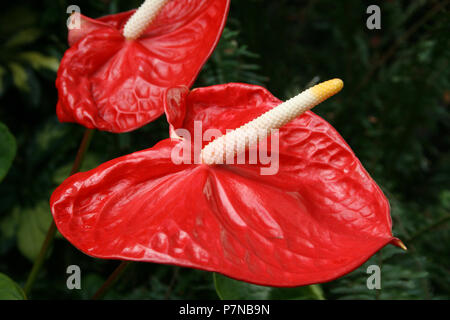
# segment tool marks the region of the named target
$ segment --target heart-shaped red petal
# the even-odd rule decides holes
[[[280,130],[279,169],[275,175],[260,175],[261,165],[241,164],[229,164],[212,166],[191,164],[174,165],[171,156],[174,149],[187,142],[176,139],[162,141],[155,147],[110,161],[90,171],[77,174],[67,179],[52,195],[51,206],[54,218],[60,232],[80,250],[95,257],[165,263],[219,272],[234,278],[258,284],[276,286],[297,286],[328,281],[348,273],[363,263],[380,248],[396,240],[392,235],[388,201],[342,138],[328,123],[309,111]],[[238,84],[228,84],[193,90],[184,100],[185,89],[180,88],[169,92],[167,111],[182,110],[168,115],[173,127],[193,128],[193,120],[202,120],[204,129],[231,129],[250,120],[255,116],[281,103],[262,87]]]
[[[109,16],[94,20],[81,16],[81,29],[69,31],[69,42],[72,46],[66,51],[58,71],[56,83],[59,95],[57,110],[58,119],[63,122],[76,122],[88,127],[117,133],[134,130],[150,122],[161,115],[164,110],[163,101],[167,88],[179,86],[191,86],[201,68],[216,46],[224,26],[229,6],[229,0],[172,0],[165,5],[162,10],[140,38],[136,40],[126,40],[122,34],[123,26],[134,11]]]

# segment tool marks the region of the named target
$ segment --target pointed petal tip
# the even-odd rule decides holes
[[[408,250],[406,246],[400,239],[396,238],[395,238],[391,241],[391,245],[392,244],[404,250],[405,251],[407,251]]]

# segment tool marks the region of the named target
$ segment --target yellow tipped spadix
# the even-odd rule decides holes
[[[211,165],[224,163],[224,160],[234,156],[234,155],[244,151],[250,144],[254,143],[270,134],[271,130],[280,128],[300,115],[340,91],[343,87],[343,81],[339,79],[332,79],[319,84],[302,92],[298,95],[275,107],[255,119],[236,129],[214,140],[203,148],[201,152],[201,158],[203,163]]]
[[[154,19],[162,8],[169,0],[146,0],[136,11],[129,19],[125,25],[123,33],[124,37],[128,39],[137,39],[145,30]]]
[[[311,92],[321,101],[319,103],[325,100],[339,92],[343,87],[343,81],[340,79],[332,79],[319,84],[310,88]]]

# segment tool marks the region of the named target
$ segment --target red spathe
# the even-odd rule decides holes
[[[126,40],[122,35],[123,27],[135,10],[96,19],[81,16],[81,28],[69,31],[69,43],[71,47],[66,51],[57,74],[56,86],[58,90],[59,97],[56,114],[61,122],[76,122],[86,127],[118,133],[137,129],[157,118],[164,112],[163,101],[167,88],[178,86],[191,86],[204,63],[213,51],[222,33],[229,7],[229,0],[171,0],[163,8],[141,37],[136,40]]]
[[[385,196],[363,167],[351,149],[331,125],[312,112],[307,112],[280,129],[279,170],[276,175],[260,176],[260,165],[228,164],[211,166],[192,164],[174,165],[171,159],[172,149],[183,141],[166,139],[151,148],[112,160],[90,171],[72,175],[51,196],[51,209],[59,231],[74,245],[87,254],[101,258],[131,260],[171,264],[219,272],[231,277],[253,283],[274,286],[298,286],[328,281],[354,270],[385,245],[396,240],[392,235],[389,205]],[[183,98],[183,91],[171,90],[167,102],[168,118],[174,130],[179,127],[193,131],[193,121],[202,120],[203,130],[214,128],[222,130],[236,128],[282,102],[261,87],[241,84],[228,84],[196,89]]]

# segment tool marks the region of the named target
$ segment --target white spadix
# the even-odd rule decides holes
[[[124,37],[128,39],[136,39],[140,37],[145,30],[154,19],[163,7],[169,0],[146,0],[136,11],[129,19],[125,25],[123,33]]]
[[[269,135],[272,129],[279,129],[284,125],[338,92],[343,88],[343,81],[339,79],[332,79],[319,84],[304,91],[298,95],[277,106],[251,121],[232,131],[214,140],[204,147],[201,152],[201,162],[209,165],[218,164],[222,164],[227,159],[245,150],[249,145],[262,139]]]

